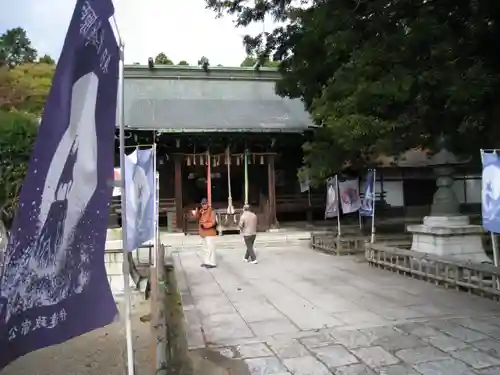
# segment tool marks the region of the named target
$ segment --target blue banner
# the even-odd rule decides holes
[[[137,150],[133,153],[125,158],[124,178],[127,203],[126,210],[127,238],[126,251],[132,251],[136,249],[145,242],[153,239],[155,227],[154,218],[155,191],[154,188],[154,154],[152,148],[147,150]]]
[[[369,170],[367,174],[366,179],[364,193],[363,197],[361,201],[361,206],[359,212],[361,216],[372,217],[374,213],[375,196],[374,187],[374,170]]]
[[[0,283],[0,369],[24,354],[65,341],[111,323],[117,315],[117,308],[110,289],[104,265],[104,251],[112,187],[109,183],[113,175],[114,149],[118,77],[119,49],[108,19],[115,12],[111,0],[78,0],[68,30],[47,101],[22,191],[5,256],[5,267]]]
[[[481,151],[482,155],[483,168],[482,175],[482,213],[483,227],[487,230],[494,233],[500,233],[500,159],[496,152],[485,152]]]

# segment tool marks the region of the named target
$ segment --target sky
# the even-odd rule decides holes
[[[205,9],[205,0],[115,0],[115,16],[121,36],[125,44],[125,63],[130,64],[137,62],[147,65],[147,59],[163,51],[175,64],[184,59],[194,66],[202,55],[208,57],[211,65],[239,66],[245,56],[245,50],[242,41],[244,34],[256,34],[263,30],[271,32],[275,24],[271,21],[252,25],[245,29],[234,27],[233,20],[227,16],[216,20],[215,12]],[[57,60],[73,10],[76,1],[66,0],[18,0],[14,1],[0,0],[0,33],[15,27],[23,27],[40,55],[48,54]]]

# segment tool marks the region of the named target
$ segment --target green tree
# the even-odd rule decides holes
[[[42,113],[45,103],[48,94],[51,86],[55,68],[55,66],[41,63],[35,64],[26,64],[14,67],[15,68],[0,67],[0,109],[9,111],[13,109],[23,112],[27,112],[32,113],[38,116]]]
[[[45,55],[41,57],[38,61],[40,63],[51,65],[55,65],[56,63],[54,59],[49,55],[45,54]]]
[[[239,1],[207,0],[207,5],[221,14],[226,13],[236,16],[237,25],[246,26],[253,22],[259,22],[266,16],[286,23],[265,35],[246,36],[244,40],[249,54],[280,61],[281,80],[277,84],[277,93],[292,98],[301,98],[319,128],[312,141],[304,145],[306,164],[311,167],[311,179],[320,180],[339,170],[346,161],[356,166],[364,166],[381,153],[396,154],[414,146],[433,146],[443,133],[449,135],[453,151],[477,155],[479,147],[498,147],[500,113],[497,102],[500,92],[500,67],[498,63],[499,54],[496,43],[500,36],[500,6],[488,1],[471,3],[448,0],[438,1],[395,2],[387,0],[357,1],[313,1],[301,8],[293,7],[291,0],[263,0],[252,4]]]
[[[155,58],[155,64],[162,65],[174,65],[172,61],[167,57],[165,53],[161,52]]]
[[[27,36],[26,31],[22,28],[18,27],[13,29],[8,30],[0,36],[0,66],[5,65],[12,67],[25,63],[32,63],[36,61],[37,55],[37,51],[32,47],[30,39]]]
[[[183,60],[182,60],[176,65],[183,66],[189,66],[189,63],[187,61]]]
[[[6,112],[0,109],[0,177],[2,182],[0,190],[0,202],[1,220],[7,228],[11,225],[14,214],[16,210],[20,191],[27,169],[38,128],[38,120],[36,116],[15,111]]]
[[[200,66],[208,66],[206,67],[210,66],[210,63],[208,58],[204,56],[203,56],[198,60],[197,65]]]
[[[256,66],[258,61],[259,61],[259,57],[255,56],[247,55],[240,65],[240,67],[252,67]],[[279,67],[279,61],[272,61],[268,58],[264,58],[263,61],[260,62],[260,66],[265,67]]]

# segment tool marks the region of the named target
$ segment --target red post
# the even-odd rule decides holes
[[[207,150],[207,199],[210,206],[212,205],[212,197],[211,192],[212,188],[211,179],[211,159],[210,152],[211,151]]]

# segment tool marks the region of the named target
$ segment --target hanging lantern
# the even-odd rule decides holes
[[[187,166],[191,166],[191,160],[189,156],[187,156],[187,161],[186,162]]]
[[[261,155],[260,160],[260,164],[263,165],[264,165],[264,157],[265,156]]]
[[[255,160],[256,156],[255,154],[252,154],[252,164],[256,165],[254,164],[256,164]]]
[[[204,165],[205,163],[203,155],[200,155],[200,165]]]
[[[239,166],[240,166],[240,156],[237,156],[236,161],[236,165]]]
[[[196,157],[193,153],[192,161],[192,165],[195,166],[196,166]]]

